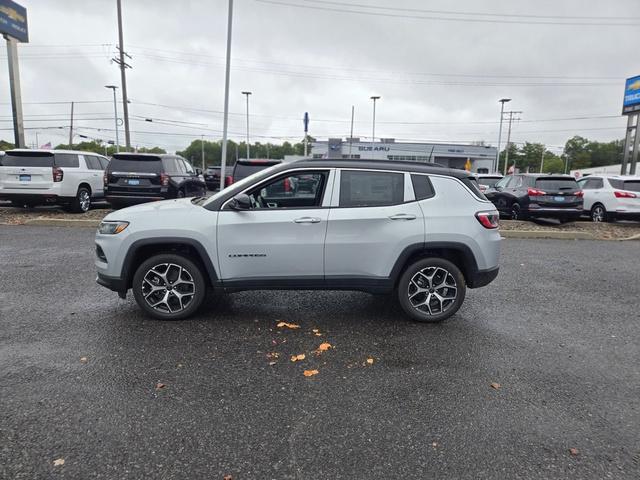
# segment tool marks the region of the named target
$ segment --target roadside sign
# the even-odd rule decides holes
[[[28,43],[28,36],[27,13],[26,8],[25,8],[10,0],[0,0],[0,33],[11,37],[20,42]]]
[[[624,99],[623,104],[623,114],[632,114],[640,111],[640,74],[639,76],[633,77],[626,80],[625,87]]]

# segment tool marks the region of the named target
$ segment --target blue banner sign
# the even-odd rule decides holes
[[[21,42],[28,43],[28,38],[27,13],[26,8],[23,7],[10,0],[0,0],[0,33],[7,35]]]
[[[623,114],[635,113],[636,111],[640,111],[640,76],[636,76],[626,80],[623,107]]]

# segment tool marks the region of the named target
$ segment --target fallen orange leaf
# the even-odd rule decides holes
[[[318,348],[318,351],[326,351],[333,347],[332,346],[330,343],[325,343],[327,342],[320,344]]]
[[[313,333],[319,333],[319,330],[317,329],[312,329]]]
[[[314,333],[316,334],[314,335],[319,337],[323,335],[322,333]]]
[[[490,385],[493,389],[497,390],[501,388],[501,384],[497,383],[493,382],[495,383],[491,383],[491,385]]]
[[[292,355],[291,357],[291,361],[294,362],[303,360],[307,357],[306,356],[305,354],[299,354],[297,355]]]
[[[155,390],[159,390],[162,389],[166,387],[166,385],[162,383],[157,383],[155,388],[157,389]]]
[[[299,325],[291,323],[289,323],[281,321],[277,325],[278,328],[282,328],[285,327],[291,329],[299,329],[300,327]]]
[[[305,377],[308,377],[313,376],[318,374],[320,372],[317,370],[305,370],[303,373]]]
[[[374,359],[372,358],[368,358],[366,361],[367,364],[372,365],[374,363]]]

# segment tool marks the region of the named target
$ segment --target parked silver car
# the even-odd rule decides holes
[[[190,316],[201,306],[208,290],[227,292],[258,289],[294,289],[357,290],[376,293],[395,293],[404,311],[415,320],[431,322],[444,320],[454,314],[463,302],[467,288],[483,287],[497,277],[501,236],[498,231],[498,212],[479,190],[470,173],[406,162],[320,159],[280,164],[252,175],[209,198],[180,199],[135,206],[107,215],[96,236],[98,282],[124,296],[130,288],[140,308],[158,319],[178,319]],[[303,180],[315,188],[286,189],[286,185],[301,184]]]

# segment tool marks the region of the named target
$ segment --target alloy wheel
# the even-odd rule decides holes
[[[599,206],[595,206],[592,210],[591,217],[593,222],[603,222],[605,217],[605,211],[603,207],[598,205]]]
[[[174,314],[185,310],[193,299],[196,293],[195,283],[193,277],[189,271],[183,267],[179,265],[171,263],[165,263],[156,265],[148,270],[144,275],[141,287],[143,296],[145,301],[151,308],[160,312]]]
[[[86,190],[82,190],[79,194],[79,205],[82,212],[86,212],[89,210],[91,202],[90,195]]]
[[[514,220],[519,220],[520,216],[520,210],[518,206],[517,205],[513,205],[511,209],[511,219]]]
[[[447,269],[440,267],[427,267],[417,272],[411,279],[408,286],[408,296],[410,304],[417,310],[424,314],[433,315],[438,315],[447,311],[455,304],[458,292],[458,287],[454,277]]]

